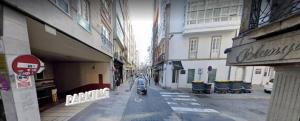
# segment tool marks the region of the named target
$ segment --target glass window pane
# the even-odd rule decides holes
[[[205,17],[208,18],[212,17],[213,11],[213,9],[208,9],[207,8]]]
[[[230,8],[230,14],[232,15],[236,15],[238,12],[238,6],[234,6]]]
[[[81,4],[82,8],[81,7],[82,17],[86,20],[88,20],[88,4],[86,0],[81,0]]]
[[[69,13],[69,4],[68,0],[56,0],[57,4],[64,12]]]
[[[204,10],[200,10],[199,12],[198,10],[198,19],[203,19],[204,17]]]
[[[229,11],[229,7],[225,7],[221,9],[223,10],[222,11],[221,15],[226,16],[224,15],[228,15]]]
[[[214,17],[219,17],[220,15],[221,9],[219,8],[215,8],[214,11]]]

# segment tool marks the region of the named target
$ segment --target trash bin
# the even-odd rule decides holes
[[[192,92],[195,93],[203,93],[205,89],[205,86],[203,81],[192,81]]]
[[[242,85],[242,81],[230,81],[229,84],[229,92],[234,93],[241,93]]]
[[[209,94],[211,93],[211,88],[212,84],[210,83],[204,83],[204,93]]]
[[[243,82],[242,85],[242,92],[245,93],[251,93],[252,91],[252,84],[249,82]]]
[[[217,80],[219,81],[215,81],[215,85],[214,89],[215,87],[214,92],[217,93],[227,93],[229,90],[229,82],[231,81],[225,80]]]

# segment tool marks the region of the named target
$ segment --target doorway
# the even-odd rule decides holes
[[[187,83],[192,83],[193,80],[194,82],[195,70],[196,69],[188,69],[188,74]]]

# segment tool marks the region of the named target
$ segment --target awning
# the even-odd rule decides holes
[[[176,70],[180,70],[184,69],[182,65],[181,61],[172,61],[174,69]]]

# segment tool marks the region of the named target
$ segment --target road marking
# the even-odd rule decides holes
[[[198,103],[192,102],[189,104],[194,105],[201,105]]]
[[[171,98],[174,100],[187,101],[198,101],[196,99],[190,98]]]
[[[191,97],[188,95],[177,95],[177,97],[186,98]]]
[[[174,95],[161,95],[164,97],[172,97]]]
[[[172,107],[171,106],[172,110],[180,112],[194,112],[209,113],[219,113],[219,112],[213,109],[207,109],[193,108],[178,107]]]
[[[177,105],[177,103],[175,102],[167,102],[168,105]]]
[[[172,94],[171,95],[173,94],[176,95],[181,94],[185,94],[183,93],[171,92],[160,92],[160,94],[168,95]]]
[[[137,98],[137,97],[133,100],[138,103],[144,101],[140,98]]]

